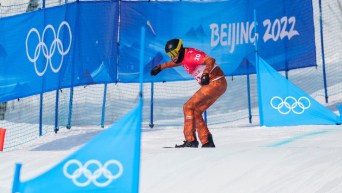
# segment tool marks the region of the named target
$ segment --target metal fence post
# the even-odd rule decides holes
[[[322,60],[323,76],[324,85],[325,97],[325,102],[328,103],[328,99],[327,84],[326,75],[325,64],[325,60],[324,43],[323,29],[322,12],[322,4],[321,0],[319,0],[319,4],[320,18],[320,28],[321,44]]]

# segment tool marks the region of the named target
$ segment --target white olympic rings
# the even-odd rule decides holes
[[[285,115],[290,113],[291,111],[296,114],[303,114],[306,109],[310,108],[311,104],[310,99],[309,99],[306,97],[300,97],[298,100],[292,96],[289,96],[284,99],[278,96],[274,96],[270,101],[270,103],[271,107],[277,110],[278,110],[278,112]]]
[[[63,168],[63,172],[66,177],[72,180],[75,185],[79,187],[83,187],[87,186],[91,183],[98,187],[105,187],[109,185],[112,181],[118,178],[122,175],[124,170],[123,166],[120,161],[114,160],[109,160],[103,165],[97,160],[91,160],[87,161],[84,165],[78,160],[73,159],[68,161]],[[116,173],[114,175],[108,167],[112,164],[115,168]],[[90,170],[89,166],[97,168],[95,169]],[[74,169],[75,165],[78,168]],[[69,167],[72,166],[74,167]]]
[[[63,63],[63,59],[64,57],[70,50],[72,42],[72,35],[71,28],[68,22],[64,21],[59,25],[59,27],[57,31],[57,35],[54,27],[50,24],[48,24],[44,29],[41,38],[39,31],[35,28],[31,28],[27,35],[26,40],[26,54],[30,62],[34,63],[34,67],[37,75],[42,77],[45,73],[49,63],[53,72],[56,73],[61,69]],[[35,33],[37,35],[38,39],[38,43],[35,49],[33,58],[31,57],[29,53],[28,42],[29,38],[31,35],[31,33]],[[64,50],[63,43],[61,39],[60,38],[60,33],[63,26],[66,26],[69,32],[69,44],[66,50]],[[41,51],[46,60],[45,67],[42,72],[37,69],[37,61],[41,53]],[[54,39],[51,44],[49,48],[48,47],[44,41],[45,34],[48,29],[52,31]],[[52,58],[55,53],[56,49],[56,46],[58,51],[61,56],[60,65],[56,68],[54,67],[52,63]]]

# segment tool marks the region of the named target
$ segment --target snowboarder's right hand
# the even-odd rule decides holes
[[[161,65],[157,65],[159,66],[156,66],[152,69],[150,73],[152,76],[156,76],[162,69],[161,70]]]
[[[210,81],[210,78],[208,73],[203,73],[201,77],[201,85],[208,85]]]

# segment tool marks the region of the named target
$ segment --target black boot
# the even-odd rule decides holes
[[[197,148],[199,144],[199,142],[197,140],[196,133],[193,133],[194,140],[190,142],[186,141],[182,141],[185,142],[181,145],[177,145],[176,143],[175,148],[186,148],[188,147],[193,148]]]
[[[211,134],[209,134],[208,137],[208,142],[207,143],[202,145],[202,148],[215,148],[215,143],[214,145],[213,139]]]
[[[195,138],[195,140],[191,142],[185,141],[184,140],[184,144],[180,145],[177,145],[176,143],[175,148],[188,148],[186,147],[193,148],[197,148],[199,144],[199,143]]]

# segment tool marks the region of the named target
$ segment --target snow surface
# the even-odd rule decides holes
[[[342,193],[342,125],[314,125],[290,127],[260,127],[255,124],[246,124],[249,120],[243,119],[236,123],[208,124],[213,135],[217,148],[211,149],[187,149],[161,148],[182,143],[183,134],[181,125],[171,127],[166,124],[157,125],[152,129],[144,128],[142,134],[140,184],[140,193]],[[71,130],[61,129],[57,134],[48,133],[35,141],[26,144],[19,150],[0,152],[0,193],[11,193],[12,182],[14,171],[15,163],[22,163],[21,180],[27,180],[43,173],[58,163],[80,147],[95,135],[103,130],[101,127],[72,127]],[[329,28],[332,38],[325,38],[326,44],[331,46],[325,50],[336,50],[328,53],[334,54],[333,57],[327,57],[327,62],[340,65],[341,57],[340,50],[342,44],[337,44],[340,32],[340,25],[335,23],[336,17],[328,16],[325,21]],[[332,13],[331,9],[339,11],[339,6],[331,6],[325,14]],[[14,0],[1,0],[2,6]],[[233,87],[229,89],[227,93],[231,96]],[[208,110],[215,111],[219,108],[211,108]],[[340,95],[337,101],[341,101]]]
[[[182,127],[156,127],[152,129],[143,129],[142,135],[140,185],[140,193],[147,193],[246,193],[342,193],[342,126],[338,125],[322,126],[315,125],[290,127],[261,127],[254,125],[236,126],[223,124],[210,126],[217,148],[211,149],[187,149],[161,148],[165,146],[173,146],[177,143],[181,143],[183,139]],[[37,176],[55,165],[76,150],[103,129],[94,127],[76,128],[69,130],[64,129],[56,134],[50,133],[27,145],[20,150],[4,152],[0,153],[0,193],[10,193],[11,189],[15,163],[23,163],[21,174],[21,180],[27,180]]]

